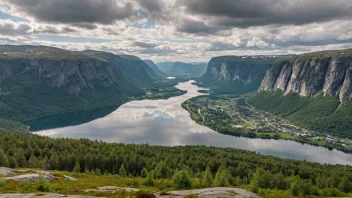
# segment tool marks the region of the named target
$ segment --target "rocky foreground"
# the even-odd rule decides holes
[[[154,194],[156,198],[183,198],[191,194],[196,196],[199,198],[261,198],[255,194],[245,190],[236,188],[225,188],[217,187],[215,188],[198,189],[190,190],[176,191],[172,191],[164,193],[159,192]],[[25,181],[29,181],[34,182],[41,178],[42,178],[49,182],[54,181],[58,179],[52,172],[48,171],[24,170],[17,170],[8,168],[0,167],[0,175],[4,175],[3,180],[13,180],[21,182]],[[92,196],[69,195],[65,195],[50,193],[9,193],[5,194],[0,194],[0,198],[34,198],[38,197],[45,198],[57,198],[61,197],[82,198],[91,198]],[[114,192],[118,191],[123,190],[130,192],[135,191],[140,191],[140,189],[133,188],[129,188],[113,186],[104,186],[96,189],[92,189],[84,190],[85,194],[93,191],[96,192]],[[64,179],[67,180],[78,181],[77,179],[64,175]]]
[[[199,189],[193,190],[177,191],[173,191],[165,193],[161,196],[160,193],[155,193],[156,198],[183,198],[187,196],[188,195],[192,194],[198,197],[199,198],[260,198],[259,196],[255,194],[241,189],[233,188],[220,188],[219,187],[215,188]],[[41,193],[39,194],[32,193],[28,194],[19,194],[13,193],[15,194],[0,194],[0,198],[36,198],[40,196],[42,198],[58,198],[62,197],[79,198],[93,198],[90,196],[65,195],[55,194],[50,194],[52,193],[44,194]],[[121,188],[115,187],[119,189]]]

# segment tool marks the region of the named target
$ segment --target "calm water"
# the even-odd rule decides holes
[[[202,94],[196,91],[200,89],[190,81],[178,84],[177,88],[189,91],[181,96],[173,97],[166,100],[146,100],[130,102],[118,107],[105,108],[101,110],[86,111],[47,117],[26,123],[37,129],[37,134],[53,137],[86,138],[111,142],[136,143],[148,143],[152,145],[203,145],[223,147],[231,147],[254,151],[263,154],[272,155],[285,158],[290,158],[324,163],[339,164],[352,164],[352,155],[335,150],[331,150],[321,147],[317,147],[285,140],[274,140],[252,139],[234,137],[220,134],[208,128],[194,122],[186,111],[181,107],[181,103],[191,98]],[[44,129],[66,125],[73,125],[78,123],[82,120],[86,121],[90,119],[91,121],[80,125],[64,127],[52,129]]]

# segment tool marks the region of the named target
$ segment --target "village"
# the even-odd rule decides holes
[[[264,111],[260,110],[249,104],[245,98],[241,97],[225,97],[223,98],[212,99],[208,97],[204,97],[197,99],[197,105],[199,108],[199,113],[202,117],[214,119],[221,117],[224,119],[224,114],[230,118],[226,120],[226,124],[238,130],[248,131],[256,133],[284,133],[289,136],[304,138],[308,140],[314,141],[321,145],[327,144],[332,145],[337,145],[343,148],[352,148],[352,140],[347,138],[342,138],[319,132],[305,129],[297,126],[284,119]]]

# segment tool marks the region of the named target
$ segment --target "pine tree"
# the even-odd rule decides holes
[[[154,176],[153,171],[151,171],[146,175],[148,176],[144,179],[144,183],[142,183],[146,186],[154,186]]]
[[[31,168],[38,168],[39,166],[39,162],[37,158],[33,155],[32,154],[28,161],[28,167]]]
[[[148,174],[148,170],[145,168],[143,168],[141,172],[141,175],[139,175],[143,178],[146,178]]]
[[[81,168],[79,163],[77,162],[76,161],[75,166],[73,169],[73,172],[76,173],[80,173],[81,172]]]
[[[123,177],[126,177],[127,175],[126,168],[125,170],[124,164],[122,164],[119,170],[119,175]]]
[[[208,187],[212,186],[213,182],[213,176],[211,172],[210,173],[210,169],[211,168],[207,167],[205,172],[204,175],[203,180],[202,182],[204,186]]]
[[[84,170],[84,173],[88,175],[90,174],[90,172],[88,168],[87,169],[87,165]]]
[[[0,149],[0,167],[10,167],[10,165],[7,157],[1,148]]]
[[[98,168],[96,168],[95,171],[95,175],[100,176],[102,175],[101,170]],[[93,171],[93,170],[92,169],[92,171]]]
[[[188,189],[192,187],[192,182],[189,177],[189,173],[188,172],[183,170],[184,171],[179,171],[175,173],[172,180],[175,187],[175,189]]]
[[[214,186],[221,187],[226,187],[230,185],[228,179],[228,172],[224,166],[220,166],[216,174],[214,181]]]

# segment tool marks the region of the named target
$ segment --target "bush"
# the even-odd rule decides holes
[[[46,179],[42,178],[44,177],[40,177],[38,181],[35,182],[36,189],[39,191],[44,192],[50,192],[50,186],[48,182],[44,180]]]
[[[6,181],[5,180],[0,178],[0,188],[2,188],[6,186]]]
[[[176,189],[188,189],[192,187],[192,181],[190,179],[187,171],[178,171],[180,172],[176,172],[173,177],[173,183]]]
[[[142,191],[138,191],[136,194],[136,198],[155,198],[155,195],[153,193],[141,190]]]
[[[143,184],[146,186],[154,186],[154,176],[153,171],[149,171],[151,172],[147,174],[147,179],[146,177]]]
[[[29,181],[23,181],[25,182],[20,182],[19,185],[18,185],[21,190],[21,192],[27,192],[29,190],[33,187],[33,183]]]

